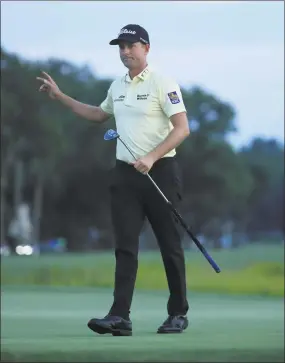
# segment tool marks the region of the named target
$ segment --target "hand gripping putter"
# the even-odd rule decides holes
[[[149,174],[147,173],[146,175],[163,198],[168,206],[172,212],[174,214],[190,237],[191,238],[215,271],[217,274],[221,271],[219,267],[208,253],[204,247],[199,241],[192,233],[180,214],[179,213],[173,206],[172,204],[166,197],[163,193]],[[119,134],[114,130],[111,129],[106,132],[104,136],[104,140],[108,141],[118,139],[126,148],[136,161],[136,158],[130,149],[122,139],[121,139]]]

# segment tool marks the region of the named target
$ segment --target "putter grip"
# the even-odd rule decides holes
[[[211,265],[215,271],[216,273],[220,273],[221,271],[219,267],[216,263],[208,253],[203,246],[199,245],[201,246],[201,251],[205,257]]]
[[[167,201],[169,202],[167,203],[169,207],[175,215],[180,222],[183,227],[190,237],[194,242],[198,248],[211,265],[215,271],[217,273],[221,272],[220,268],[219,267],[208,253],[204,247],[199,241],[193,234],[185,222],[182,217],[178,212],[172,205],[171,202]]]

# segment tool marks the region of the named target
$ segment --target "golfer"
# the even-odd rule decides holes
[[[91,319],[87,324],[91,330],[100,334],[110,333],[115,336],[124,335],[132,335],[132,323],[130,319],[130,313],[138,266],[139,237],[145,218],[149,220],[156,237],[161,252],[170,294],[167,305],[168,317],[157,330],[158,333],[181,333],[188,325],[187,312],[189,308],[186,293],[185,261],[181,241],[181,231],[175,218],[161,196],[145,174],[149,173],[169,200],[177,207],[181,199],[181,177],[176,158],[176,148],[190,133],[184,104],[178,84],[167,76],[160,75],[148,65],[147,58],[150,48],[150,42],[148,32],[138,24],[128,24],[121,29],[117,38],[111,41],[109,45],[118,45],[120,57],[128,72],[113,82],[108,91],[106,98],[99,107],[84,104],[73,99],[61,92],[54,80],[44,71],[42,77],[37,77],[42,83],[40,90],[48,93],[50,97],[59,101],[78,115],[86,119],[101,123],[114,116],[118,133],[136,157],[136,161],[121,143],[117,142],[116,157],[116,164],[112,172],[110,187],[112,218],[115,236],[115,255],[116,261],[114,295],[113,303],[105,317]]]

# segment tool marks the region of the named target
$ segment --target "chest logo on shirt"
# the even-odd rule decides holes
[[[178,96],[176,91],[174,91],[169,93],[168,92],[168,96],[172,104],[176,104],[180,102],[180,100]]]
[[[123,101],[124,101],[125,96],[123,95],[119,96],[118,98],[114,99],[114,102]]]
[[[139,95],[138,93],[137,98],[137,100],[147,100],[149,96],[149,94],[143,94]]]

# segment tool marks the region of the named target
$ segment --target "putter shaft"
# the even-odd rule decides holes
[[[199,241],[193,234],[179,213],[174,207],[170,201],[169,201],[149,174],[147,173],[146,175],[150,180],[155,187],[163,198],[172,212],[177,218],[181,224],[182,226],[204,256],[208,261],[215,271],[217,273],[221,272],[220,268],[219,267],[208,253],[204,247]],[[131,150],[122,139],[118,135],[117,139],[118,138],[130,153],[133,156],[134,160],[138,160],[137,159]]]

